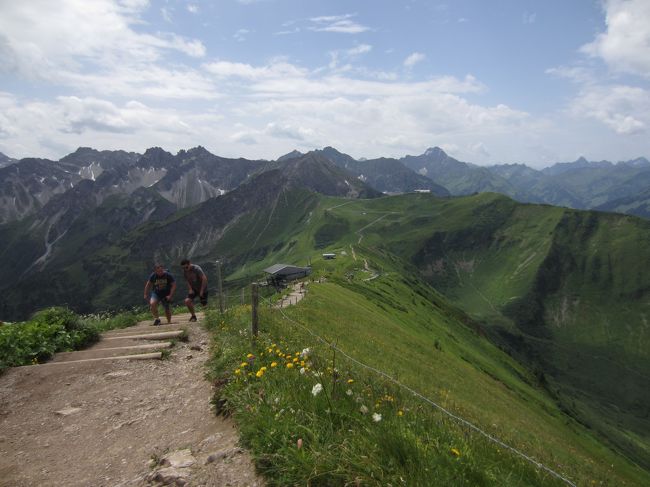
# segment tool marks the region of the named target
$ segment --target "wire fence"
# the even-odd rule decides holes
[[[284,319],[290,323],[303,329],[312,337],[343,356],[351,362],[362,368],[380,376],[424,402],[440,411],[455,421],[503,448],[509,451],[572,487],[578,487],[571,480],[514,447],[507,444],[469,421],[450,411],[444,407],[383,371],[367,364],[350,355],[335,344],[317,334],[306,325],[292,318],[286,314],[282,306],[274,306],[270,295],[263,298],[269,307],[277,309]],[[250,304],[249,298],[251,294],[243,287],[239,292],[240,296],[224,296],[224,303]]]

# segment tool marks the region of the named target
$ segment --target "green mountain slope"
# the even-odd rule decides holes
[[[282,319],[275,327],[276,332],[291,336],[293,341],[311,346],[319,344],[303,325],[367,365],[397,378],[399,382],[418,391],[436,403],[567,477],[579,485],[643,485],[650,476],[606,448],[587,430],[560,410],[536,376],[490,342],[484,335],[481,327],[415,275],[405,271],[401,262],[382,252],[363,245],[346,246],[345,255],[340,247],[336,261],[315,261],[315,277],[326,277],[325,283],[309,285],[308,299],[284,311],[292,321]],[[477,452],[484,437],[461,426],[459,430]],[[475,485],[507,485],[502,471],[495,467],[492,482],[486,477]],[[491,442],[486,442],[512,465],[522,459]],[[541,482],[517,483],[516,485],[562,485],[550,476]],[[429,404],[422,402],[411,406],[422,412],[438,411]],[[356,365],[337,354],[337,364],[343,370]],[[369,375],[379,382],[385,382],[383,377],[371,371]],[[492,468],[481,463],[480,470],[487,472]]]
[[[568,413],[601,433],[618,448],[648,468],[650,436],[648,377],[650,369],[650,349],[646,330],[649,305],[650,278],[645,271],[650,263],[650,224],[638,218],[533,205],[521,205],[496,194],[482,194],[467,198],[436,200],[419,194],[342,206],[331,211],[338,220],[354,222],[350,228],[364,228],[356,236],[357,242],[392,253],[412,265],[424,279],[481,323],[485,333],[542,374],[549,390]],[[343,243],[353,243],[349,235]]]

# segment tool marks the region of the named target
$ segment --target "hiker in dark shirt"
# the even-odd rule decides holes
[[[187,297],[184,301],[190,312],[191,316],[189,321],[194,322],[197,320],[195,313],[194,303],[194,299],[198,296],[202,306],[206,306],[208,293],[207,286],[207,276],[200,266],[191,263],[189,259],[184,259],[180,262],[183,269],[184,276],[188,285],[188,293]]]
[[[173,295],[176,289],[176,283],[174,277],[168,272],[164,268],[162,264],[156,264],[153,272],[145,283],[144,292],[144,299],[149,301],[150,309],[155,320],[153,325],[157,326],[161,324],[159,317],[158,304],[162,304],[165,310],[165,314],[168,322],[170,324],[172,315],[170,306]]]

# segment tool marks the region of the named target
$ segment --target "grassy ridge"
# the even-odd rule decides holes
[[[650,288],[650,277],[645,270],[650,267],[650,223],[636,218],[535,205],[521,205],[496,194],[479,194],[471,197],[441,200],[425,195],[406,195],[371,201],[357,201],[337,205],[330,200],[329,218],[349,222],[350,233],[332,247],[340,250],[356,243],[370,250],[399,257],[407,271],[419,274],[461,308],[483,323],[486,332],[538,372],[564,410],[590,427],[598,430],[621,451],[648,467],[650,436],[648,381],[650,339],[646,332],[649,301],[643,299]]]
[[[364,282],[368,275],[351,256],[334,262],[316,262],[316,275],[328,274],[328,283],[310,285],[307,299],[284,312],[357,358],[388,373],[450,409],[583,485],[594,481],[600,485],[641,485],[649,478],[623,460],[611,454],[553,404],[532,375],[461,321],[464,315],[417,280],[407,280],[395,272],[386,272],[381,277]],[[302,417],[296,414],[287,419],[291,424],[278,427],[285,432],[281,442],[263,432],[279,430],[267,424],[268,416],[309,402],[309,389],[315,385],[296,375],[290,380],[283,376],[246,377],[240,363],[247,362],[246,353],[252,353],[259,359],[253,363],[253,374],[279,358],[268,350],[270,342],[285,343],[278,346],[293,353],[307,347],[317,350],[321,372],[332,359],[332,352],[300,327],[292,325],[276,312],[263,311],[263,339],[255,350],[241,330],[247,327],[247,313],[241,310],[221,321],[215,315],[210,319],[219,325],[217,372],[231,381],[221,398],[240,420],[248,445],[258,452],[263,471],[276,464],[269,474],[278,479],[274,485],[303,484],[316,473],[328,465],[327,451],[339,451],[342,434],[353,458],[360,451],[370,454],[369,463],[377,462],[374,477],[352,465],[337,465],[345,471],[324,485],[340,485],[359,477],[372,486],[405,478],[407,485],[429,485],[433,479],[445,485],[556,485],[555,480],[528,468],[508,453],[505,460],[499,448],[469,433],[375,375],[359,369],[339,355],[334,358],[343,382],[350,374],[376,397],[399,397],[400,405],[380,401],[376,412],[394,419],[400,408],[413,418],[413,429],[405,431],[392,424],[379,435],[369,431],[370,420],[360,423],[356,408],[346,402],[341,407],[351,433],[337,432],[335,438],[313,447],[301,477],[282,477],[286,472],[277,465],[297,461],[295,444],[301,431],[327,427],[326,404]],[[434,472],[417,472],[410,478],[395,459],[401,455],[392,449],[393,444],[411,443],[407,458],[432,466],[448,457],[452,447],[470,455],[463,459],[471,481],[456,472],[457,463],[445,464]],[[423,458],[418,450],[420,434],[431,440],[445,438],[444,447],[431,450]],[[294,396],[295,403],[274,407],[273,400],[257,405],[260,393],[266,398]],[[373,450],[373,442],[390,444],[385,458]],[[387,271],[389,264],[372,261],[370,255],[363,258]],[[340,389],[338,397],[345,400],[345,384],[334,381]],[[355,437],[370,434],[368,444]],[[366,402],[372,412],[374,399]]]

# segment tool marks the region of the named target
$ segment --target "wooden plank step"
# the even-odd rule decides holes
[[[163,349],[167,349],[172,346],[172,342],[158,342],[149,344],[138,344],[126,346],[101,348],[93,348],[84,350],[58,353],[53,357],[52,362],[63,362],[77,360],[96,358],[105,358],[128,355],[159,351]]]
[[[154,326],[150,325],[136,325],[132,327],[107,331],[101,334],[102,337],[114,337],[132,334],[157,333],[168,331],[175,331],[180,329],[185,325],[181,324],[175,324]]]
[[[173,338],[183,335],[184,330],[176,330],[178,331],[173,331],[153,333],[149,333],[129,335],[125,335],[104,337],[103,340],[107,341],[112,340],[139,339],[154,340],[158,339]]]
[[[105,357],[86,359],[76,360],[57,362],[53,361],[42,364],[29,365],[23,367],[39,367],[59,365],[84,363],[100,361],[121,360],[149,360],[156,359],[160,360],[162,357],[162,352],[154,352],[150,353],[117,356],[113,357]]]

